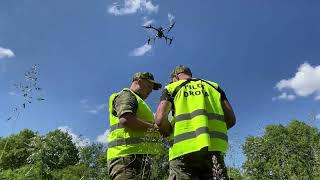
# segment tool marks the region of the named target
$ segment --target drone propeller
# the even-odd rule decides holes
[[[154,27],[150,24],[151,25],[145,26],[141,26],[147,29],[152,29],[158,31],[160,30]]]
[[[151,24],[150,23],[147,27],[147,25],[141,27],[143,27],[149,29],[149,28],[153,28]]]
[[[168,34],[173,27],[174,27],[175,23],[174,21],[169,27],[167,32]]]
[[[174,21],[170,26],[170,29],[174,27],[175,23]]]

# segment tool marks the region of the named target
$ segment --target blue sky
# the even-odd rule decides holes
[[[81,134],[85,140],[92,142],[99,140],[109,127],[107,110],[108,98],[110,94],[130,85],[132,74],[138,71],[151,71],[156,79],[164,84],[168,82],[169,74],[176,65],[187,65],[192,69],[194,76],[217,82],[224,89],[237,117],[237,124],[230,132],[231,143],[242,144],[248,135],[261,135],[266,124],[287,124],[293,119],[299,119],[319,127],[320,111],[320,46],[319,1],[275,1],[213,1],[209,0],[197,1],[123,0],[97,0],[93,1],[75,0],[62,1],[24,0],[5,0],[0,3],[0,131],[0,136],[7,136],[24,128],[28,128],[44,134],[51,130],[58,128],[66,130],[76,138]],[[24,81],[24,72],[34,64],[39,64],[39,85],[45,101],[36,102],[27,107],[16,121],[4,121],[12,113],[12,109],[20,103],[22,98],[12,84]],[[167,26],[172,19],[177,23],[169,35],[175,37],[170,47],[160,40],[151,45],[145,44],[150,33],[140,26],[150,22],[156,26]],[[154,112],[159,101],[160,92],[155,91],[147,100]],[[236,157],[238,166],[244,159],[240,152],[234,154],[241,154]],[[310,117],[310,112],[319,119],[312,121]]]

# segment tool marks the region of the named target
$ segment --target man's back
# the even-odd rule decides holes
[[[200,109],[204,110],[208,112],[217,112],[223,116],[223,111],[221,111],[221,93],[217,90],[219,90],[218,86],[216,83],[205,80],[199,79],[190,79],[188,80],[181,80],[176,83],[177,84],[173,83],[173,91],[172,95],[174,99],[174,108],[182,108],[182,110],[187,111]]]
[[[177,66],[171,74],[171,83],[165,87],[160,99],[160,103],[157,109],[156,123],[160,127],[160,131],[165,135],[171,133],[171,146],[169,150],[170,170],[170,179],[208,179],[217,178],[219,179],[228,177],[224,162],[223,154],[226,154],[228,143],[227,130],[233,126],[235,122],[234,113],[224,93],[219,87],[217,83],[201,79],[192,79],[192,73],[189,67],[183,66]],[[173,112],[173,120],[169,123],[167,118],[171,109]],[[220,174],[214,174],[213,171],[216,167]],[[193,166],[197,164],[200,166]]]

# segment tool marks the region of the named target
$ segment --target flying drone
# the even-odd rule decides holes
[[[175,23],[174,21],[173,23],[171,23],[168,27],[164,28],[160,26],[161,27],[156,28],[151,25],[151,24],[147,26],[142,26],[147,29],[151,29],[154,30],[155,34],[153,37],[149,37],[147,41],[147,42],[149,45],[152,39],[155,43],[155,39],[157,38],[159,39],[164,38],[167,44],[168,44],[168,40],[169,42],[169,46],[172,42],[173,40],[174,39],[169,37],[165,34],[168,34],[173,27],[174,27]]]

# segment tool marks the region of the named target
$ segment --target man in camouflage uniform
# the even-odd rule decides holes
[[[151,160],[149,156],[164,153],[161,144],[157,141],[160,137],[157,127],[154,122],[154,118],[153,113],[144,101],[153,90],[158,90],[161,88],[161,84],[154,81],[154,78],[152,74],[148,72],[139,72],[134,74],[130,88],[124,88],[121,92],[111,95],[109,100],[110,122],[110,132],[108,138],[108,148],[107,152],[108,168],[110,179],[118,180],[119,179],[149,179],[151,174],[150,167]],[[151,142],[147,139],[143,139],[149,136],[156,140]]]
[[[170,174],[169,179],[175,180],[204,179],[228,179],[227,172],[224,161],[224,153],[226,152],[228,143],[227,130],[235,125],[235,116],[231,106],[227,99],[225,94],[218,84],[204,79],[193,79],[191,71],[187,66],[177,66],[171,74],[171,83],[164,88],[156,114],[156,123],[161,133],[165,136],[170,136],[171,146],[169,150],[170,170]],[[168,121],[168,115],[171,110],[173,115],[171,122]]]

